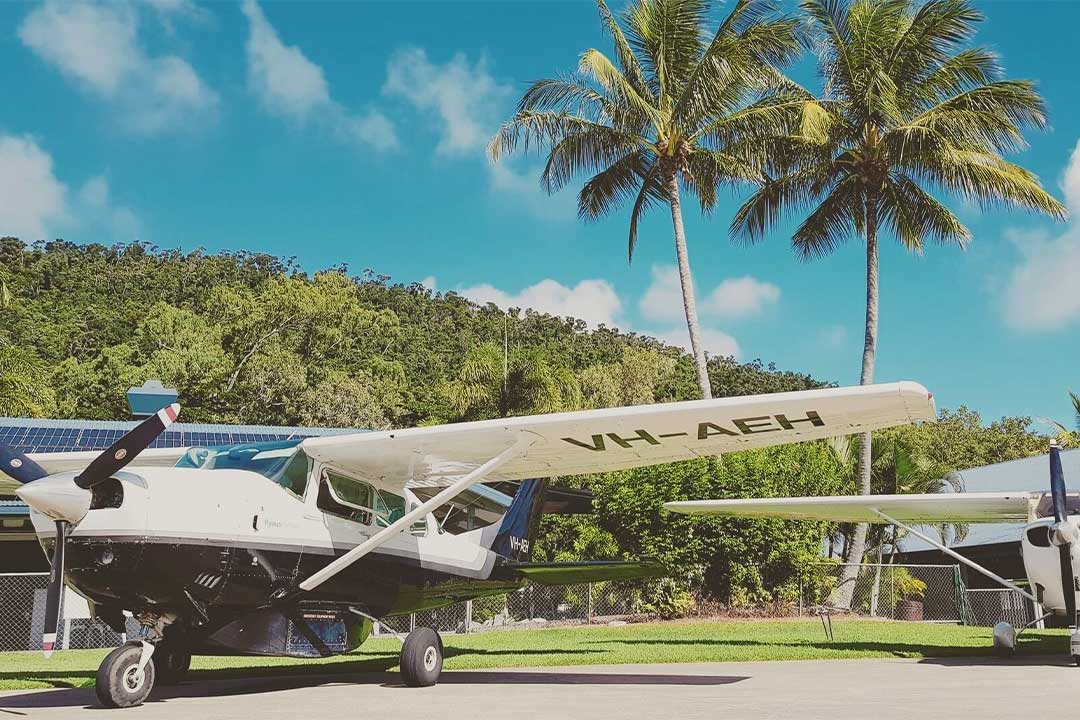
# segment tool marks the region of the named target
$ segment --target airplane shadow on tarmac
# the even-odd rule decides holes
[[[253,668],[251,676],[243,676],[241,671],[230,669],[227,673],[211,670],[195,671],[191,679],[177,686],[155,688],[147,702],[158,702],[187,697],[217,697],[236,696],[336,684],[377,685],[388,688],[404,688],[397,673],[385,672],[398,661],[389,658],[384,661],[360,661],[361,671],[346,673],[336,669],[331,673],[310,671],[291,675],[269,675],[270,668]],[[746,680],[748,676],[655,673],[590,672],[582,666],[578,668],[547,671],[524,670],[444,671],[439,684],[469,685],[514,684],[545,685],[655,685],[712,686],[731,684]],[[65,688],[54,690],[32,691],[0,698],[0,715],[25,715],[24,709],[75,707],[100,710],[92,688]],[[483,654],[529,654],[529,651],[479,651]],[[448,649],[448,655],[471,654],[472,650],[458,651]],[[36,674],[35,679],[48,680],[43,674]],[[276,672],[296,671],[294,667]],[[374,665],[384,665],[380,671]],[[56,673],[69,677],[70,673]]]
[[[920,662],[954,665],[988,665],[1014,662],[1018,663],[1052,665],[1069,664],[1067,641],[1050,646],[1041,638],[1020,646],[1018,654],[1011,658],[1002,658],[994,654],[989,644],[985,649],[913,643],[864,641],[774,642],[766,642],[750,640],[700,639],[632,639],[592,640],[584,644],[611,645],[615,644],[662,646],[690,646],[707,647],[712,646],[773,648],[784,647],[844,652],[850,651],[886,653],[899,658],[919,658]],[[822,655],[820,659],[829,659],[827,655]]]

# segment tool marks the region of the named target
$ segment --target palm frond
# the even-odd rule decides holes
[[[633,256],[637,241],[639,221],[643,214],[655,204],[666,202],[667,196],[660,182],[659,171],[659,163],[655,162],[646,172],[643,177],[641,188],[635,201],[631,212],[628,237],[628,262],[632,262]]]
[[[658,107],[670,111],[696,66],[705,46],[703,29],[709,4],[706,0],[645,0],[629,6],[626,16],[628,41],[640,59],[645,70],[651,76]]]
[[[579,218],[586,221],[592,221],[614,212],[622,204],[637,196],[651,164],[649,159],[641,152],[633,152],[612,163],[588,180],[583,186],[578,197],[578,210]]]
[[[835,174],[831,164],[815,166],[768,180],[738,209],[729,226],[729,234],[733,240],[753,244],[763,239],[768,230],[787,212],[796,212],[810,205],[822,197]]]
[[[941,245],[950,244],[965,248],[972,237],[967,229],[950,210],[918,186],[916,182],[905,175],[897,174],[887,182],[881,199],[880,218],[893,232],[904,247],[913,252],[921,253],[926,239]]]
[[[631,86],[642,96],[655,101],[655,97],[650,97],[651,93],[642,68],[622,30],[607,6],[605,0],[596,0],[602,24],[606,32],[610,35],[615,46],[616,55],[623,70]]]
[[[864,218],[860,212],[863,208],[865,200],[859,178],[854,175],[848,175],[838,182],[795,231],[792,238],[792,246],[797,256],[805,260],[829,254],[855,234],[863,231]]]

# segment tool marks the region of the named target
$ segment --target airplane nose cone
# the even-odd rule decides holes
[[[18,488],[14,493],[34,510],[55,520],[63,520],[73,524],[79,522],[86,514],[91,504],[92,494],[90,490],[78,487],[70,477],[52,476],[33,481]]]

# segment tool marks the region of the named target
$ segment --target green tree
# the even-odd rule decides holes
[[[582,400],[580,386],[572,371],[563,365],[552,362],[545,354],[535,349],[516,348],[510,351],[491,343],[485,343],[468,351],[455,378],[444,386],[444,390],[459,419],[470,420],[561,411],[580,407]]]
[[[48,380],[48,375],[40,360],[27,351],[0,339],[0,416],[14,416],[45,417],[55,410],[55,396]]]
[[[657,401],[658,395],[663,392],[675,369],[676,360],[653,349],[628,346],[623,349],[622,356],[619,361],[591,366],[582,371],[579,377],[585,407],[596,408],[650,404]]]
[[[873,379],[878,332],[878,233],[887,231],[907,250],[921,254],[926,242],[966,247],[971,233],[931,191],[951,193],[984,206],[1021,207],[1063,219],[1065,207],[1044,191],[1035,175],[1001,156],[1024,147],[1023,130],[1046,125],[1045,105],[1031,82],[1003,80],[996,57],[986,49],[966,47],[982,17],[966,0],[933,0],[920,5],[910,0],[806,0],[802,3],[816,47],[824,91],[819,99],[803,93],[804,103],[790,118],[788,133],[768,141],[764,170],[768,178],[737,212],[731,223],[731,235],[754,243],[788,212],[811,209],[791,239],[797,256],[806,259],[829,254],[854,235],[864,239],[866,248],[866,302],[865,335],[860,382],[868,385]],[[866,433],[861,442],[859,491],[865,495],[871,488],[871,439]],[[850,548],[852,560],[862,558],[867,526],[859,525]]]
[[[775,68],[789,62],[799,51],[797,24],[793,19],[776,17],[769,2],[738,0],[712,33],[707,32],[713,5],[707,0],[636,0],[617,21],[603,0],[597,0],[602,24],[614,44],[616,63],[596,48],[582,53],[577,73],[536,82],[523,94],[514,117],[501,128],[488,147],[493,159],[533,146],[550,148],[540,182],[549,193],[557,192],[576,176],[591,175],[578,194],[578,215],[585,221],[597,220],[632,201],[627,252],[632,260],[642,213],[656,205],[669,206],[685,312],[701,397],[713,397],[702,343],[683,221],[680,188],[697,197],[703,211],[713,210],[718,186],[760,179],[752,163],[747,162],[762,127],[774,111],[771,101],[758,99],[762,90],[785,82]]]

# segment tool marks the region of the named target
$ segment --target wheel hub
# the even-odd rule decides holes
[[[123,678],[123,683],[124,687],[128,692],[133,693],[137,692],[142,686],[145,680],[145,674],[140,668],[138,664],[132,664],[125,672]]]
[[[438,650],[433,646],[428,646],[425,651],[423,660],[425,669],[430,672],[434,670],[437,664],[438,658]]]

